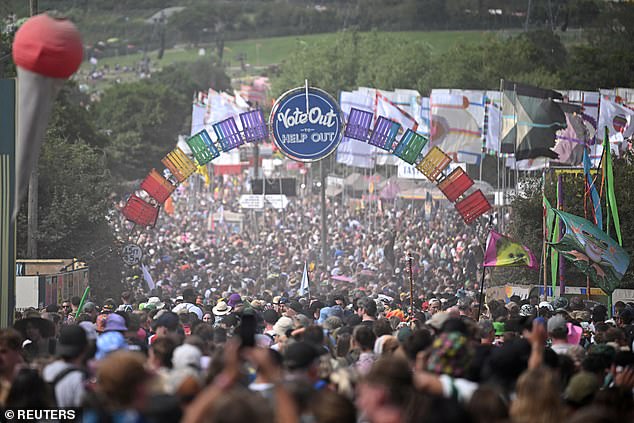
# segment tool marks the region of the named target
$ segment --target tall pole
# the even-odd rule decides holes
[[[482,304],[484,299],[483,292],[484,294],[484,286],[485,282],[486,268],[484,265],[482,268],[482,275],[480,283],[480,291],[478,301],[478,312],[477,321],[479,321],[481,313],[482,308]]]
[[[542,222],[543,226],[543,243],[542,248],[543,270],[543,300],[547,302],[547,259],[548,255],[547,236],[549,228],[547,228],[547,216],[548,210],[544,210]],[[543,207],[547,207],[544,201],[545,197],[546,171],[544,168],[542,175],[542,195]]]
[[[27,202],[28,206],[27,223],[27,256],[33,259],[37,258],[38,254],[37,247],[38,217],[38,189],[39,187],[38,158],[37,155],[35,160],[29,181],[28,198]],[[38,0],[29,0],[29,8],[30,16],[38,15]]]
[[[414,313],[413,298],[413,276],[412,265],[413,257],[412,257],[410,252],[408,252],[409,277],[410,281],[410,314],[409,312],[410,317],[413,317]]]
[[[16,234],[13,216],[14,203],[16,199],[15,182],[15,146],[17,130],[16,108],[17,98],[16,79],[1,79],[0,84],[0,327],[10,327],[13,321],[13,313],[15,305],[15,288],[16,266],[15,244]]]
[[[324,159],[319,161],[320,167],[320,178],[321,188],[320,192],[321,214],[321,237],[322,258],[322,262],[326,271],[328,266],[328,250],[327,237],[326,214],[326,194],[325,196],[326,189],[324,163]]]

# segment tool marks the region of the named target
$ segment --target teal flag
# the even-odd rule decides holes
[[[593,281],[610,296],[618,286],[629,265],[630,258],[625,250],[613,239],[591,222],[578,216],[557,210],[555,210],[565,228],[565,233],[559,242],[552,244],[553,248],[557,249],[565,258],[569,260],[584,273],[590,276]]]

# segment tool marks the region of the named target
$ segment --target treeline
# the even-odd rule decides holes
[[[157,48],[162,41],[168,46],[180,43],[194,44],[215,42],[220,38],[227,40],[320,33],[354,29],[359,31],[450,30],[467,29],[490,30],[510,28],[523,28],[528,23],[529,29],[542,28],[565,30],[569,28],[587,28],[596,24],[602,14],[623,6],[600,0],[466,0],[184,0],[178,1],[158,0],[39,0],[40,11],[59,10],[78,24],[87,44],[91,45],[113,38],[120,38],[124,46]],[[29,3],[22,0],[9,0],[2,13],[13,12],[26,17]],[[148,19],[163,8],[184,7],[179,13],[170,14],[164,21]]]

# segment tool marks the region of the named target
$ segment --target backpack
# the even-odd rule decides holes
[[[83,380],[87,379],[88,374],[85,370],[72,366],[70,366],[58,373],[52,381],[48,383],[49,388],[49,392],[52,398],[54,404],[57,404],[57,400],[56,396],[55,389],[58,383],[62,381],[65,377],[72,373],[77,371],[82,373],[82,378]]]

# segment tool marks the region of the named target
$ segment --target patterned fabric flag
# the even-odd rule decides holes
[[[557,162],[564,164],[575,166],[582,164],[584,147],[588,141],[587,130],[581,115],[581,111],[580,107],[562,103],[561,106],[565,114],[566,122],[567,127],[557,132],[556,137],[556,144],[553,149],[558,155]]]
[[[387,93],[375,90],[375,115],[376,123],[380,117],[384,117],[400,124],[401,126],[397,138],[401,136],[408,129],[417,132],[418,124],[415,118],[403,108],[389,98]],[[400,160],[389,152],[378,149],[377,152],[376,163],[379,165],[397,165]],[[400,97],[393,93],[388,94],[397,101]],[[409,107],[409,101],[400,103],[405,107]]]
[[[539,270],[539,264],[531,251],[526,247],[497,232],[490,230],[487,240],[487,245],[484,260],[484,267],[509,267],[526,266],[535,270]]]
[[[343,138],[337,150],[336,162],[352,166],[367,168],[373,168],[375,164],[375,152],[376,148],[366,143],[343,137]],[[374,112],[374,97],[366,93],[354,92],[347,92],[343,91],[340,96],[340,107],[345,116],[346,122],[351,109],[354,108],[361,110],[370,112]]]
[[[438,146],[444,151],[452,156],[454,160],[473,164],[479,163],[482,153],[482,144],[485,107],[485,99],[484,92],[480,91],[456,90],[432,90],[430,98],[431,110],[431,142],[433,146]]]
[[[430,97],[421,97],[411,98],[411,105],[412,115],[416,120],[418,124],[417,132],[429,138],[431,131],[431,120],[430,113],[431,109],[430,104]]]
[[[541,157],[557,158],[557,154],[552,149],[555,145],[555,132],[566,127],[565,115],[560,106],[554,99],[562,99],[562,95],[554,91],[505,81],[502,105],[503,109],[501,152],[515,155],[516,160],[520,160]]]
[[[618,155],[624,150],[627,145],[626,139],[634,135],[634,111],[610,99],[606,95],[601,98],[598,125],[598,132],[602,135],[605,128],[607,128],[610,145],[612,150]]]
[[[565,227],[565,233],[560,241],[552,245],[555,249],[559,250],[564,257],[569,260],[584,273],[589,275],[592,280],[608,294],[612,293],[618,286],[629,265],[630,258],[626,251],[615,241],[595,225],[587,220],[577,216],[557,210],[553,210],[561,219]]]
[[[418,126],[417,121],[408,113],[393,102],[388,99],[387,97],[377,90],[375,94],[376,96],[376,104],[375,117],[385,117],[402,125],[402,131],[409,129],[416,131]]]

